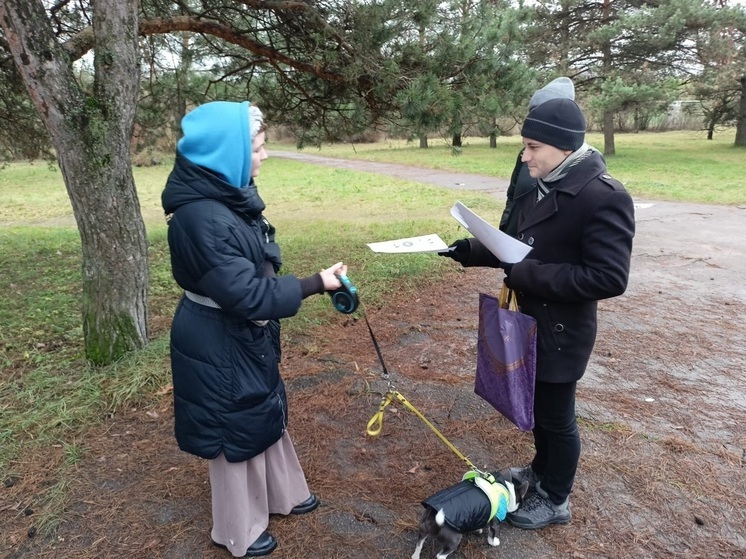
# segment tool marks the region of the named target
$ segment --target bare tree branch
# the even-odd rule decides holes
[[[139,35],[144,36],[155,34],[165,34],[177,31],[186,31],[214,36],[222,39],[229,43],[239,46],[257,55],[265,58],[275,63],[285,65],[294,69],[312,74],[322,79],[334,82],[342,82],[346,79],[338,73],[331,72],[320,66],[299,61],[249,38],[246,34],[231,27],[210,21],[201,20],[192,16],[176,16],[167,18],[158,18],[141,21],[139,27]],[[72,60],[76,60],[80,58],[94,46],[93,28],[87,27],[70,40],[62,45]]]

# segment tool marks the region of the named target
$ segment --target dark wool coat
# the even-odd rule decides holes
[[[512,211],[514,206],[514,200],[521,197],[529,191],[536,192],[536,181],[530,177],[528,166],[522,162],[522,158],[524,150],[522,149],[518,154],[507,191],[506,196],[505,208],[501,217],[499,229],[504,232],[512,236],[516,234],[518,213],[517,211]]]
[[[535,189],[514,199],[513,212],[517,213],[517,238],[533,248],[526,258],[510,267],[506,283],[517,292],[521,311],[537,319],[537,380],[547,382],[573,382],[583,376],[595,342],[597,327],[597,301],[622,294],[627,287],[635,226],[633,201],[622,185],[608,174],[601,154],[595,152],[569,170],[565,177],[555,183],[549,193],[537,203]],[[496,265],[495,260],[476,239],[471,239],[472,253],[467,265]]]
[[[252,183],[246,188],[235,188],[208,170],[194,164],[179,154],[162,196],[164,210],[170,215],[168,237],[174,278],[182,289],[213,299],[221,308],[211,308],[182,297],[174,317],[171,333],[171,356],[174,393],[175,433],[180,449],[207,459],[215,459],[222,451],[229,462],[244,461],[256,456],[280,439],[287,425],[287,404],[285,390],[279,371],[279,319],[296,314],[302,301],[300,282],[295,276],[275,276],[281,264],[280,251],[274,240],[274,230],[262,215],[265,206]],[[258,326],[254,321],[271,320],[267,326]]]

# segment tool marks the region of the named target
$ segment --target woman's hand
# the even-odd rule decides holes
[[[321,271],[320,273],[323,283],[325,291],[331,291],[340,288],[342,284],[338,276],[346,276],[348,267],[341,262],[339,262],[329,268]]]

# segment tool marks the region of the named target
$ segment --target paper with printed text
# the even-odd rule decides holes
[[[411,253],[440,252],[448,250],[446,243],[436,234],[432,234],[421,236],[366,244],[373,252],[389,253]]]
[[[499,230],[484,220],[459,201],[451,209],[451,215],[501,261],[507,263],[515,263],[521,261],[530,252],[531,247]]]

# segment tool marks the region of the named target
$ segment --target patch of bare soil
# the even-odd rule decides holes
[[[455,557],[546,558],[737,558],[746,554],[746,496],[744,492],[744,363],[743,302],[715,299],[706,305],[693,305],[671,289],[648,284],[630,286],[631,294],[602,303],[600,331],[594,359],[578,390],[578,411],[584,448],[571,504],[573,523],[529,533],[504,525],[501,546],[494,551],[482,535],[465,537]],[[409,558],[414,548],[421,498],[458,480],[467,468],[418,417],[393,403],[385,411],[382,435],[372,438],[364,432],[387,387],[364,321],[340,314],[338,325],[287,341],[283,368],[290,395],[290,429],[311,486],[324,503],[315,513],[298,517],[272,517],[269,528],[280,542],[273,558]],[[229,558],[228,553],[210,545],[210,497],[206,462],[180,452],[173,441],[170,400],[167,394],[159,410],[132,410],[91,431],[85,443],[86,454],[69,489],[69,507],[54,542],[27,535],[36,520],[35,506],[53,480],[45,478],[51,457],[30,457],[16,468],[21,474],[12,486],[1,488],[7,559],[143,557],[154,558]],[[500,278],[491,270],[456,271],[444,282],[424,287],[418,296],[387,307],[366,309],[395,387],[477,466],[491,469],[527,463],[532,453],[531,435],[519,431],[473,393],[478,292],[497,293]],[[426,544],[423,557],[435,556],[432,543]]]

